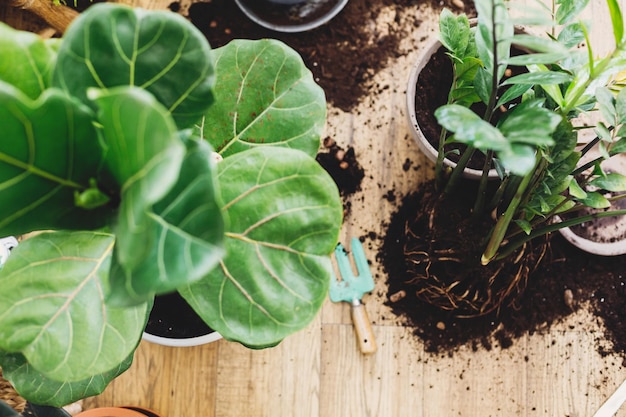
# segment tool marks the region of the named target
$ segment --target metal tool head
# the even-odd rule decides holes
[[[374,282],[366,256],[359,238],[351,238],[351,252],[357,271],[357,275],[354,275],[350,262],[349,255],[342,245],[338,244],[334,252],[340,277],[336,277],[334,273],[331,278],[330,293],[330,301],[337,302],[343,301],[350,302],[356,300],[360,300],[365,293],[371,292],[374,288]]]

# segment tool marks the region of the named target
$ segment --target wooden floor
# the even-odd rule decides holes
[[[453,355],[434,356],[424,352],[423,346],[385,305],[385,276],[376,259],[379,240],[366,240],[366,248],[377,282],[375,291],[365,299],[380,349],[374,356],[363,356],[358,352],[347,306],[327,302],[317,320],[305,330],[287,339],[276,348],[260,351],[251,351],[237,344],[223,341],[195,348],[169,348],[143,342],[138,350],[132,368],[118,379],[101,395],[86,402],[87,407],[131,404],[149,407],[168,417],[519,417],[590,417],[626,377],[621,358],[601,357],[596,350],[596,339],[601,337],[601,331],[583,311],[544,335],[525,336],[508,349],[477,352],[464,348]],[[330,107],[328,133],[343,147],[354,146],[359,161],[366,169],[363,190],[352,197],[352,210],[345,222],[342,238],[346,243],[351,236],[363,236],[370,232],[382,235],[381,224],[389,218],[395,206],[382,196],[393,188],[399,196],[412,190],[428,175],[430,165],[424,161],[408,131],[405,110],[405,86],[411,66],[420,52],[425,38],[435,36],[436,14],[427,7],[415,8],[411,13],[422,13],[424,22],[402,46],[406,54],[392,62],[376,78],[380,93],[367,99],[351,115]],[[594,28],[609,28],[608,15],[603,14],[602,0],[592,0]],[[165,8],[170,1],[137,0],[133,3],[152,8]],[[378,25],[395,18],[395,11],[390,9],[379,16]],[[6,19],[22,24],[21,17],[0,8]],[[404,171],[403,164],[408,159],[423,169]],[[586,331],[579,323],[591,323],[596,330]],[[604,37],[600,36],[593,40],[602,46]],[[626,416],[626,407],[616,415]]]

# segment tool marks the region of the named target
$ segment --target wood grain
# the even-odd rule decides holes
[[[463,348],[451,355],[435,355],[424,352],[424,346],[386,305],[386,276],[377,259],[381,235],[396,205],[383,197],[392,190],[398,199],[412,191],[431,174],[432,165],[423,158],[408,130],[405,109],[405,91],[409,72],[427,40],[435,36],[437,15],[428,5],[415,6],[403,12],[419,14],[423,23],[402,42],[400,54],[375,76],[371,93],[351,114],[330,107],[326,134],[332,137],[343,147],[354,146],[358,161],[367,169],[361,191],[350,197],[353,209],[346,217],[341,239],[344,243],[354,236],[361,237],[376,281],[376,289],[364,299],[378,344],[377,354],[364,356],[359,351],[351,321],[349,305],[326,302],[318,319],[306,329],[289,338],[275,348],[256,352],[225,340],[202,347],[174,349],[142,342],[130,370],[111,384],[103,394],[86,402],[87,407],[134,404],[152,408],[168,417],[479,417],[590,417],[626,377],[621,358],[597,354],[597,344],[601,336],[601,325],[588,315],[578,314],[547,333],[524,336],[507,350],[495,346],[492,350]],[[0,4],[0,18],[16,27],[36,30],[29,17],[4,3]],[[603,0],[592,0],[591,18],[595,28],[609,28]],[[170,0],[122,0],[127,3],[154,9],[167,9]],[[389,6],[373,23],[382,33],[386,24],[400,12]],[[593,39],[599,54],[611,40],[611,33]],[[180,1],[183,13],[193,0]],[[616,416],[626,417],[626,406]],[[519,1],[522,7],[534,0]]]

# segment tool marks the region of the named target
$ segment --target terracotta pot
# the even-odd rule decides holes
[[[348,0],[235,0],[235,2],[242,11],[254,22],[264,27],[275,31],[291,33],[307,31],[318,27],[326,23],[338,14],[347,4]]]
[[[172,347],[186,347],[202,345],[216,341],[222,338],[219,333],[209,328],[178,293],[174,293],[163,296],[158,296],[155,300],[154,306],[150,314],[149,320],[143,335],[143,339],[149,342]]]
[[[160,416],[153,411],[137,407],[102,407],[104,408],[99,408],[87,410],[80,413],[74,417],[147,417],[158,417]]]

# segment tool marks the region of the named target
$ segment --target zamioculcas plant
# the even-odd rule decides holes
[[[601,209],[611,207],[611,198],[604,196],[608,192],[623,193],[626,189],[626,178],[623,174],[605,172],[599,163],[626,151],[626,95],[615,75],[626,68],[626,42],[621,11],[616,1],[607,0],[613,26],[614,48],[604,57],[597,59],[591,47],[587,25],[576,19],[588,1],[559,1],[529,16],[513,19],[507,9],[509,3],[499,0],[476,0],[477,25],[472,28],[466,15],[456,16],[446,9],[440,15],[440,40],[452,63],[453,77],[447,104],[437,109],[435,115],[442,128],[436,165],[437,194],[446,199],[460,192],[458,186],[463,171],[473,155],[481,154],[484,160],[481,178],[474,195],[471,216],[475,221],[490,221],[492,212],[494,217],[484,238],[477,243],[480,253],[469,262],[516,264],[530,248],[527,243],[552,231],[600,217],[626,214],[623,209],[570,217],[567,221],[555,222],[559,215],[580,213],[583,208]],[[425,287],[422,292],[429,301],[464,315],[484,314],[497,309],[519,284],[524,282],[533,266],[529,264],[518,267],[511,282],[497,275],[505,266],[494,266],[482,282],[470,282],[475,276],[443,282],[427,269],[416,281]],[[551,29],[546,36],[516,33],[515,23],[538,24]],[[443,262],[458,262],[459,255],[449,251],[439,255],[432,253],[428,263],[417,247],[408,252],[420,253],[418,263],[425,265],[442,258]],[[443,162],[449,155],[443,145],[462,144],[457,165],[450,169]],[[576,123],[576,117],[597,110],[604,118],[594,126],[585,127]],[[585,146],[579,146],[579,134],[594,131],[596,137]],[[582,166],[580,161],[592,149],[598,149],[597,157]],[[488,175],[493,168],[498,172],[498,179],[490,182]],[[513,55],[512,46],[528,52]]]
[[[180,15],[99,3],[77,18],[61,40],[43,41],[36,36],[0,25],[0,167],[0,236],[30,234],[13,252],[0,272],[0,367],[22,396],[38,404],[63,405],[102,391],[109,381],[129,367],[155,295],[178,291],[207,323],[224,337],[257,348],[272,346],[313,320],[326,296],[331,270],[329,255],[337,243],[343,210],[336,184],[315,160],[326,115],[326,98],[297,53],[276,40],[238,41],[212,51],[201,33]],[[216,164],[213,149],[225,157]]]

